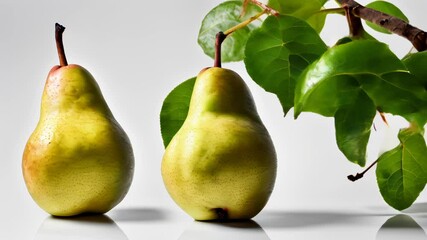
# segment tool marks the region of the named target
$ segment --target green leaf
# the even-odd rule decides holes
[[[402,210],[412,205],[412,204],[416,199],[424,188],[427,181],[427,151],[426,144],[421,131],[413,131],[413,129],[400,130],[399,135],[400,145],[379,157],[376,171],[377,181],[380,191],[384,199],[389,205],[398,210]]]
[[[326,18],[326,14],[319,12],[324,4],[328,1],[326,0],[303,0],[305,1],[297,0],[269,0],[268,5],[279,12],[284,15],[290,15],[305,20],[319,33],[322,29]]]
[[[361,90],[356,95],[353,102],[349,105],[345,105],[338,109],[334,116],[335,118],[336,140],[339,148],[344,154],[348,160],[361,166],[364,166],[366,161],[366,151],[371,131],[373,120],[376,114],[375,106],[371,99]]]
[[[326,51],[327,47],[315,30],[304,21],[291,16],[270,16],[264,22],[261,27],[253,31],[247,42],[245,53],[246,56],[244,60],[247,71],[253,80],[267,91],[277,95],[282,105],[285,114],[294,106],[294,92],[296,81],[301,73],[307,66],[318,58],[322,53]]]
[[[366,7],[379,11],[398,18],[406,22],[409,22],[408,18],[407,18],[401,10],[390,2],[382,1],[375,1],[366,5]],[[377,31],[383,33],[390,34],[392,33],[388,30],[382,27],[368,21],[366,21],[366,24],[373,29]]]
[[[334,116],[336,112],[340,107],[354,102],[354,92],[358,92],[360,88],[360,84],[357,77],[361,74],[367,77],[373,77],[390,72],[398,72],[405,71],[404,65],[390,51],[386,45],[375,41],[364,41],[360,40],[334,46],[324,53],[319,60],[310,65],[298,81],[295,94],[295,114],[296,118],[302,111],[314,112],[326,116]],[[348,93],[353,91],[353,95]],[[375,52],[375,54],[370,53]]]
[[[207,55],[214,59],[215,51],[215,46],[216,34],[221,31],[223,32],[262,11],[260,8],[252,4],[248,4],[245,15],[241,18],[242,6],[242,1],[226,1],[211,10],[205,17],[202,22],[198,37],[198,43],[202,48],[206,55]],[[243,59],[246,42],[252,30],[258,26],[256,20],[247,26],[236,31],[227,37],[222,44],[222,55],[221,53],[222,62],[240,61]]]
[[[402,116],[410,122],[416,122],[418,126],[423,126],[427,120],[427,98],[420,98],[420,92],[424,91],[413,75],[407,72],[392,72],[388,73],[384,73],[383,75],[370,78],[367,75],[361,74],[357,76],[358,80],[362,87],[373,100],[380,111],[397,115]]]
[[[422,92],[426,93],[427,89],[427,68],[426,70],[427,62],[427,51],[422,51],[424,52],[419,52],[407,55],[402,61],[410,72],[415,76],[420,85],[424,86],[424,91]]]
[[[177,132],[180,129],[186,118],[188,113],[191,96],[193,89],[195,83],[196,77],[187,80],[180,84],[170,92],[164,101],[161,109],[160,118],[161,132],[163,140],[164,146],[166,147]]]
[[[318,11],[316,12],[308,18],[306,20],[309,25],[319,33],[321,32],[324,26],[326,20],[327,14],[328,13]]]
[[[418,96],[417,92],[421,91],[419,84],[407,70],[405,66],[390,50],[385,44],[376,41],[366,40],[359,40],[336,46],[330,49],[316,62],[311,65],[298,81],[295,94],[295,114],[296,118],[302,111],[314,112],[326,116],[333,116],[338,109],[343,105],[353,102],[353,95],[346,93],[356,88],[361,88],[371,99],[375,104],[376,108],[381,111],[405,117],[409,121],[425,122],[427,115],[427,102]]]
[[[303,19],[307,19],[312,16],[315,12],[319,11],[322,7],[327,1],[328,0],[303,0],[305,1],[297,0],[269,0],[268,2],[268,6],[269,6],[282,14],[286,15],[290,15]]]
[[[363,166],[365,162],[366,147],[369,139],[371,125],[377,108],[384,112],[402,116],[411,122],[416,122],[418,126],[424,126],[427,115],[427,102],[418,96],[418,92],[425,91],[408,71],[405,66],[389,49],[386,45],[377,41],[367,40],[358,40],[335,46],[324,53],[321,58],[309,66],[298,81],[295,91],[295,118],[303,111],[317,113],[329,117],[335,116],[336,137],[338,146],[349,160]]]

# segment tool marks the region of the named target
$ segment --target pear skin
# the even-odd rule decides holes
[[[110,210],[122,200],[128,191],[133,177],[134,165],[133,151],[129,140],[126,134],[114,118],[102,95],[97,83],[90,73],[81,66],[72,64],[65,66],[56,66],[51,69],[47,78],[42,98],[40,119],[36,128],[30,137],[26,145],[23,156],[22,168],[25,182],[29,193],[38,205],[47,212],[55,216],[72,216],[84,213],[104,213]]]
[[[251,94],[245,83],[237,73],[227,69],[215,67],[203,70],[198,76],[192,94],[188,115],[182,126],[170,142],[165,151],[162,162],[161,170],[165,186],[174,201],[186,212],[196,220],[219,220],[250,219],[260,212],[266,204],[271,194],[275,183],[277,163],[275,150],[271,139],[258,114]]]

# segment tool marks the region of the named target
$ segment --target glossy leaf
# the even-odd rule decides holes
[[[245,54],[245,63],[247,71],[254,81],[267,91],[277,95],[282,105],[285,115],[294,104],[294,93],[296,82],[299,76],[305,68],[319,57],[322,53],[326,51],[327,47],[314,29],[309,26],[306,22],[291,16],[278,16],[280,17],[269,16],[264,22],[261,27],[253,31],[247,42]]]
[[[370,98],[361,90],[356,93],[352,93],[356,95],[356,96],[351,104],[342,106],[338,109],[334,116],[335,120],[336,139],[339,149],[341,150],[348,160],[361,166],[364,166],[366,161],[366,152],[369,139],[374,118],[376,114],[376,109],[374,104]]]
[[[202,48],[206,55],[207,55],[214,59],[215,51],[215,39],[217,33],[221,31],[223,32],[237,25],[243,21],[261,12],[260,8],[252,4],[248,4],[245,15],[241,18],[242,6],[242,1],[226,1],[211,10],[205,17],[202,22],[198,37],[198,43]],[[243,60],[246,42],[252,30],[259,26],[256,20],[247,26],[236,31],[227,37],[222,44],[222,62],[239,61]]]
[[[185,81],[172,90],[165,99],[162,106],[160,116],[161,133],[162,135],[164,146],[166,147],[169,143],[173,137],[181,127],[186,118],[188,113],[191,96],[195,82],[196,78],[195,77]]]
[[[366,5],[366,7],[374,9],[398,18],[406,22],[409,22],[408,18],[405,15],[400,9],[391,3],[390,2],[382,1],[375,1]],[[366,24],[373,29],[377,31],[382,33],[391,34],[391,32],[384,28],[368,21],[366,21]]]
[[[337,145],[349,160],[363,166],[365,162],[366,147],[369,139],[371,125],[376,109],[386,112],[402,116],[411,121],[416,121],[421,127],[427,116],[427,102],[421,99],[416,93],[423,90],[413,76],[407,70],[405,66],[389,49],[385,44],[376,41],[361,40],[350,42],[335,46],[324,53],[320,59],[309,66],[298,81],[295,92],[295,114],[296,118],[303,111],[313,112],[330,117],[335,116]]]
[[[391,206],[398,210],[402,210],[412,205],[424,188],[427,181],[427,150],[425,141],[421,132],[410,129],[400,130],[399,135],[400,145],[393,149],[385,153],[379,158],[376,171],[377,181],[380,191],[385,201]]]
[[[308,111],[317,113],[326,116],[334,116],[336,111],[342,106],[354,102],[354,94],[347,93],[357,91],[361,88],[357,76],[360,74],[367,75],[367,77],[381,75],[385,73],[397,71],[405,71],[404,65],[389,50],[385,45],[374,41],[353,41],[348,43],[335,46],[324,53],[320,59],[312,64],[302,75],[296,87],[295,104],[295,114],[296,118],[302,111]],[[373,52],[377,54],[369,54]]]
[[[345,105],[352,101],[352,95],[345,92],[351,91],[355,88],[362,88],[375,104],[376,108],[384,112],[402,116],[410,121],[425,122],[426,114],[427,102],[418,96],[416,92],[421,91],[419,83],[416,80],[407,70],[405,66],[389,49],[385,44],[376,41],[364,40],[359,40],[336,46],[330,49],[316,62],[309,67],[298,82],[295,95],[295,114],[296,118],[302,111],[308,111],[318,113],[325,116],[333,116],[340,106]]]
[[[269,0],[268,5],[279,12],[284,15],[290,15],[305,20],[319,33],[322,29],[326,18],[326,14],[318,12],[327,1],[328,0],[303,0],[305,1],[297,0]]]

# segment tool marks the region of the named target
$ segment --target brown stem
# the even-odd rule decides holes
[[[221,67],[221,46],[226,37],[236,31],[247,26],[248,25],[252,22],[258,19],[264,14],[268,12],[267,10],[262,10],[264,11],[260,12],[254,16],[228,29],[224,32],[218,32],[216,36],[215,48],[215,52],[214,67]]]
[[[352,12],[351,8],[347,6],[344,6],[345,13],[347,20],[349,26],[350,36],[357,38],[362,37],[364,33],[364,31],[362,23],[360,18],[353,15]]]
[[[384,112],[379,111],[379,114],[383,122],[388,126],[389,126],[387,119],[384,113]]]
[[[355,174],[357,175],[348,175],[347,178],[351,181],[353,182],[363,177],[366,172],[370,170],[376,163],[377,165],[377,163],[379,159],[378,159],[375,161],[367,168],[362,172],[360,173]]]
[[[427,33],[419,28],[415,27],[400,19],[392,16],[373,9],[367,8],[361,5],[353,0],[337,0],[343,7],[347,7],[351,10],[351,14],[357,17],[371,22],[385,28],[391,32],[406,38],[410,41],[415,48],[419,51],[423,51],[427,49]]]
[[[60,64],[60,66],[66,66],[68,65],[65,53],[63,44],[62,35],[65,30],[65,27],[57,23],[55,25],[55,35],[57,50],[59,58]]]
[[[216,35],[215,50],[214,67],[221,67],[221,46],[223,42],[227,36],[222,32],[218,32]]]

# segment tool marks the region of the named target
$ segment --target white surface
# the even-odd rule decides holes
[[[197,74],[201,69],[212,64],[212,60],[205,56],[196,42],[199,26],[204,15],[221,1],[196,1],[192,0],[170,1],[142,1],[82,0],[64,1],[0,0],[0,110],[0,142],[2,157],[0,169],[0,239],[273,239],[426,239],[427,215],[426,193],[422,194],[412,208],[405,212],[413,220],[400,216],[385,222],[399,213],[387,206],[378,192],[374,172],[367,174],[365,178],[355,183],[347,182],[346,175],[361,171],[358,167],[346,161],[335,145],[333,121],[313,114],[304,114],[296,121],[290,116],[283,118],[278,101],[273,95],[265,92],[250,81],[242,63],[224,64],[241,74],[252,90],[260,115],[271,134],[277,150],[279,167],[275,190],[267,206],[252,222],[228,225],[195,222],[178,208],[165,191],[160,173],[161,158],[164,151],[160,134],[159,113],[163,99],[172,88],[182,81]],[[62,23],[67,29],[64,34],[65,47],[69,62],[81,64],[95,76],[112,111],[132,141],[136,160],[136,169],[133,184],[126,198],[113,210],[106,215],[92,219],[63,220],[50,217],[33,202],[24,185],[20,166],[23,149],[27,139],[38,121],[40,100],[47,72],[58,63],[54,40],[54,22]],[[414,25],[427,30],[425,15],[427,2],[422,0],[402,1],[392,1],[402,8]],[[330,16],[323,35],[329,45],[347,33],[346,24],[342,16]],[[368,162],[372,162],[388,143],[384,139],[391,132],[377,120],[378,132],[373,132]],[[393,49],[402,57],[410,48],[409,42],[396,36],[384,36]],[[391,124],[395,132],[398,124]]]

